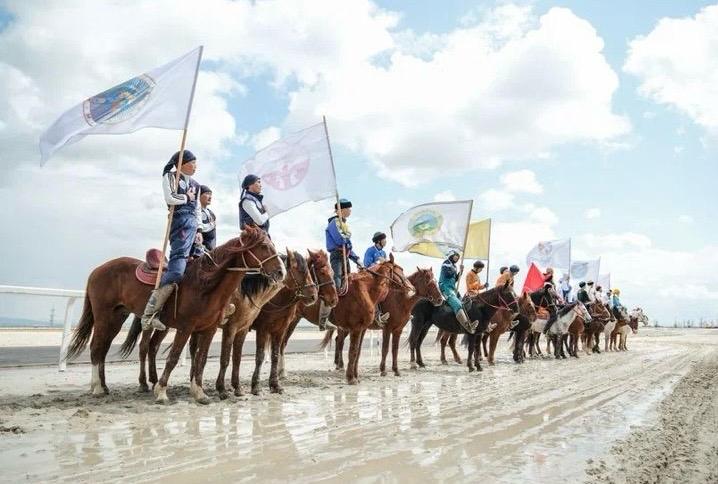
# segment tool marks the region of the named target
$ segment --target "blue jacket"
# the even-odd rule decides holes
[[[440,275],[439,284],[446,283],[455,284],[459,276],[458,271],[455,264],[449,259],[448,259],[443,262]]]
[[[612,307],[614,308],[618,308],[622,307],[619,297],[617,295],[613,295],[612,298]]]
[[[352,251],[352,244],[350,239],[350,235],[342,233],[339,228],[338,219],[336,215],[328,219],[328,224],[325,230],[326,246],[327,251],[330,253],[337,251],[341,251],[342,247],[346,248],[348,258],[356,262],[360,258]]]
[[[386,260],[387,257],[385,251],[382,249],[377,249],[376,245],[372,245],[366,250],[363,261],[363,265],[366,267],[369,267],[373,265],[380,259]]]

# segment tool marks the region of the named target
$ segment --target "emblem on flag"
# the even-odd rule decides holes
[[[425,210],[414,215],[409,222],[409,231],[415,238],[420,239],[430,236],[438,232],[443,224],[443,216],[438,212],[431,210]]]
[[[87,123],[91,126],[98,124],[114,124],[127,120],[136,114],[148,100],[151,93],[156,83],[147,74],[142,74],[87,99],[83,103],[83,114]]]

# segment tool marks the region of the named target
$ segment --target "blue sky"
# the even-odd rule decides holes
[[[36,167],[36,139],[53,118],[83,98],[166,61],[202,42],[207,48],[188,144],[203,160],[196,178],[215,186],[215,207],[222,218],[220,239],[231,237],[236,229],[236,174],[240,163],[280,133],[316,122],[326,113],[334,148],[340,195],[354,200],[356,245],[363,246],[375,230],[384,230],[407,206],[439,199],[475,199],[475,218],[491,217],[498,226],[492,245],[492,280],[497,266],[523,262],[527,248],[545,237],[573,237],[576,258],[600,257],[631,305],[641,305],[661,319],[718,317],[718,277],[708,268],[716,262],[718,231],[715,223],[718,125],[712,79],[718,78],[715,51],[701,51],[715,39],[711,1],[440,2],[352,1],[341,10],[334,4],[211,1],[199,12],[187,4],[167,14],[160,5],[137,2],[53,5],[4,2],[0,7],[0,81],[8,95],[0,105],[0,139],[7,178],[0,188],[11,201],[10,219],[2,238],[14,240],[18,223],[34,238],[53,238],[62,260],[51,257],[42,244],[19,242],[11,248],[20,260],[38,260],[32,271],[11,262],[0,277],[0,283],[81,288],[91,268],[112,256],[141,255],[162,231],[162,203],[153,173],[176,148],[177,134],[149,130],[122,138],[87,140],[67,149],[43,171]],[[327,206],[315,203],[275,221],[278,239],[287,244],[319,246]],[[91,25],[85,20],[101,16],[125,19],[123,28]],[[508,100],[526,99],[526,116],[518,109],[504,119],[501,107]],[[686,290],[680,283],[687,281],[692,298],[689,311],[668,296]],[[543,137],[543,123],[565,101],[558,126]],[[406,265],[437,262],[403,255]],[[452,83],[465,75],[479,94],[473,99],[471,85]],[[466,56],[466,68],[442,74]],[[545,67],[531,59],[532,52],[549,60]],[[377,107],[353,99],[380,99]],[[520,74],[503,79],[496,69]],[[577,79],[551,71],[555,65]],[[491,142],[483,141],[483,128],[491,132]],[[38,184],[53,180],[38,196]]]

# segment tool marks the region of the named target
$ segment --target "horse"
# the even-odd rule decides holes
[[[599,336],[604,330],[606,325],[612,317],[609,311],[603,303],[598,300],[591,304],[590,304],[588,308],[592,318],[591,322],[586,327],[582,339],[584,351],[587,355],[594,353],[600,353],[599,342]]]
[[[627,346],[627,338],[630,333],[637,334],[641,315],[637,311],[633,310],[628,316],[628,321],[624,324],[617,324],[617,326],[614,330],[611,336],[611,343],[614,348],[616,348],[616,340],[618,340],[617,351],[628,351]]]
[[[408,322],[411,310],[417,302],[423,299],[427,299],[435,306],[441,305],[444,300],[434,276],[432,269],[421,269],[417,267],[417,271],[409,276],[408,280],[415,289],[414,295],[410,295],[402,288],[393,288],[381,304],[383,311],[389,313],[390,317],[384,326],[380,328],[375,322],[367,329],[372,330],[382,329],[382,353],[380,365],[380,376],[386,376],[386,358],[388,353],[390,338],[392,342],[392,370],[395,376],[400,376],[398,365],[398,352],[401,333]],[[337,332],[335,350],[335,365],[338,370],[343,368],[343,347],[347,332],[339,328]],[[331,330],[325,337],[331,338]]]
[[[486,331],[492,318],[498,309],[507,309],[513,314],[518,311],[518,302],[508,281],[502,286],[496,287],[466,299],[465,306],[470,320],[479,322],[476,332],[468,335],[468,348],[467,365],[470,372],[474,371],[474,356],[477,336]],[[453,311],[446,303],[436,307],[428,301],[421,301],[412,308],[411,331],[409,338],[412,368],[425,367],[421,354],[421,345],[432,325],[436,325],[440,329],[459,334],[467,334],[466,330],[458,322]],[[481,367],[477,364],[477,369],[481,372]]]
[[[283,339],[288,327],[295,318],[300,306],[308,306],[316,303],[319,297],[330,307],[336,306],[338,298],[334,282],[330,272],[328,259],[325,253],[313,253],[309,250],[309,259],[315,261],[311,266],[307,264],[301,255],[294,253],[294,264],[288,264],[288,271],[291,275],[292,280],[263,307],[251,327],[256,333],[255,369],[252,376],[251,389],[252,394],[259,395],[259,380],[261,369],[264,359],[265,348],[271,343],[271,367],[269,381],[269,385],[271,393],[283,393],[283,389],[279,383],[278,370]],[[317,267],[321,270],[324,277],[320,281],[315,278]],[[295,275],[289,268],[294,267],[299,269]]]
[[[547,335],[547,353],[550,353],[549,343],[553,343],[554,347],[554,356],[556,359],[565,358],[564,345],[568,336],[569,327],[573,324],[576,318],[582,318],[581,323],[592,320],[584,305],[580,302],[575,302],[565,306],[558,311],[556,320],[549,329]]]
[[[168,380],[191,333],[199,331],[209,335],[214,333],[232,293],[247,273],[257,273],[273,282],[284,278],[285,269],[270,239],[261,229],[247,228],[241,235],[210,251],[209,256],[190,261],[174,296],[174,301],[168,301],[159,316],[166,326],[176,328],[176,335],[162,375],[154,389],[157,403],[166,403]],[[107,262],[93,270],[88,279],[83,312],[69,347],[68,359],[79,356],[92,336],[90,347],[92,368],[91,392],[96,395],[109,394],[104,375],[105,358],[112,342],[129,314],[142,315],[152,287],[137,280],[134,272],[143,261],[128,257],[121,257]],[[199,402],[202,398],[201,387],[203,365],[197,365],[191,377],[191,393]],[[140,331],[131,332],[122,347],[132,349]],[[205,360],[209,343],[200,348],[199,357]]]
[[[495,363],[495,350],[501,334],[511,330],[515,337],[513,356],[514,356],[514,361],[519,362],[523,361],[523,335],[528,328],[536,319],[537,314],[535,306],[528,294],[526,292],[518,299],[519,307],[518,323],[512,330],[511,325],[513,318],[509,319],[510,314],[506,315],[498,311],[492,319],[492,323],[495,323],[495,327],[483,335],[482,342],[489,365],[493,366]],[[487,339],[489,344],[488,352],[486,346]],[[519,326],[523,327],[517,330]]]
[[[549,315],[558,311],[557,301],[558,297],[551,285],[546,285],[539,290],[529,293],[530,298],[537,308],[543,308]],[[541,351],[539,345],[540,341],[540,337],[543,332],[548,319],[541,324],[544,318],[538,318],[531,326],[529,333],[529,353],[532,357],[534,353],[534,349],[541,356]]]
[[[564,338],[561,339],[566,345],[566,349],[569,355],[576,358],[579,358],[578,353],[578,346],[585,330],[586,325],[591,323],[593,319],[586,320],[581,314],[580,316],[575,317],[573,321],[569,326],[567,331],[568,341]],[[590,313],[588,313],[590,319]]]
[[[617,338],[620,344],[619,334],[623,333],[622,328],[628,324],[629,316],[625,307],[622,307],[618,310],[614,309],[612,313],[615,319],[615,323],[608,332],[609,326],[607,326],[604,332],[607,351],[618,351]]]
[[[530,357],[539,356],[544,356],[539,345],[539,339],[544,330],[550,316],[550,314],[548,310],[542,307],[537,307],[537,316],[534,322],[530,326],[528,332],[528,337],[526,343],[528,347],[528,352]]]
[[[638,307],[637,307],[632,310],[632,314],[635,314],[639,322],[643,323],[643,326],[647,326],[650,322],[650,320],[646,314],[644,313],[642,308]]]
[[[414,296],[415,290],[404,274],[402,268],[395,262],[393,254],[389,254],[389,260],[376,264],[370,268],[366,268],[357,273],[350,274],[346,294],[340,297],[338,304],[331,310],[330,319],[333,324],[350,334],[350,344],[346,376],[347,383],[351,385],[358,384],[358,365],[364,334],[374,321],[376,305],[384,300],[392,286],[396,287],[407,292],[409,296]],[[326,348],[331,340],[333,330],[328,330],[320,348]],[[317,316],[314,321],[318,321],[318,307]]]
[[[457,334],[446,331],[439,329],[436,336],[435,343],[440,343],[441,355],[441,360],[440,360],[443,365],[449,365],[445,355],[445,349],[447,345],[448,345],[452,352],[454,361],[459,364],[463,364],[462,360],[456,349]]]

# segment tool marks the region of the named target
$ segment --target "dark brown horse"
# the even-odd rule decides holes
[[[392,287],[403,289],[413,295],[414,289],[405,276],[401,267],[395,263],[394,256],[390,254],[389,260],[350,275],[347,293],[339,298],[339,303],[332,309],[330,320],[338,327],[349,333],[350,337],[350,345],[346,376],[347,382],[351,385],[358,383],[358,363],[365,331],[373,324],[376,305],[384,300]],[[331,331],[328,331],[328,336],[324,339],[322,347],[326,347],[331,340]]]
[[[421,269],[417,267],[417,271],[407,278],[415,290],[412,296],[404,287],[392,287],[388,295],[381,304],[382,311],[391,314],[384,327],[380,328],[374,321],[368,330],[382,330],[382,353],[380,367],[381,376],[386,376],[386,358],[388,353],[390,338],[392,342],[392,370],[396,376],[400,376],[398,365],[398,352],[401,333],[409,320],[412,308],[420,300],[427,299],[436,306],[442,305],[443,298],[436,282],[432,269]],[[335,363],[336,369],[343,369],[344,365],[343,358],[343,352],[344,342],[348,333],[339,327],[337,333],[335,351]],[[325,339],[331,338],[331,332],[327,332]]]
[[[588,308],[592,318],[591,322],[586,327],[582,339],[584,347],[584,351],[588,356],[592,353],[600,353],[599,342],[600,334],[604,331],[606,323],[611,319],[611,312],[600,301],[596,301],[589,305]]]
[[[269,380],[270,389],[272,393],[282,393],[284,389],[279,385],[278,368],[284,336],[289,326],[293,322],[300,307],[316,303],[319,296],[328,306],[333,307],[337,302],[337,294],[325,252],[317,253],[308,252],[312,264],[308,265],[304,259],[298,254],[294,254],[294,261],[288,265],[288,271],[291,276],[290,281],[264,306],[251,327],[256,333],[255,368],[252,379],[251,391],[254,395],[259,395],[259,379],[266,347],[271,341],[271,368]],[[322,273],[322,279],[318,278],[317,268]],[[291,268],[296,269],[296,275]]]
[[[435,343],[439,342],[441,354],[440,359],[442,365],[448,365],[448,362],[446,358],[445,350],[447,346],[450,348],[454,361],[459,364],[462,364],[463,362],[456,348],[457,334],[445,330],[439,329],[436,336]]]
[[[285,270],[271,241],[264,232],[258,229],[249,228],[238,237],[229,241],[210,252],[210,257],[204,257],[190,262],[176,294],[170,299],[159,316],[168,327],[175,328],[177,332],[161,378],[155,388],[156,401],[163,403],[168,401],[166,390],[169,377],[179,358],[182,349],[193,332],[201,331],[209,335],[214,333],[227,303],[236,287],[247,272],[260,273],[272,280],[282,280]],[[90,347],[93,370],[91,389],[93,394],[108,393],[104,372],[105,357],[113,340],[120,330],[124,321],[130,313],[137,315],[142,314],[152,287],[137,281],[134,270],[143,262],[135,258],[124,257],[109,261],[92,271],[88,279],[85,301],[82,315],[71,342],[67,358],[73,358],[80,354],[92,336]],[[191,376],[191,391],[199,401],[203,395],[196,392],[196,388],[201,388],[203,364],[197,366],[195,373]],[[211,336],[199,352],[200,361],[206,360],[206,354]],[[125,345],[133,346],[139,334],[137,330],[132,341],[129,335]]]

